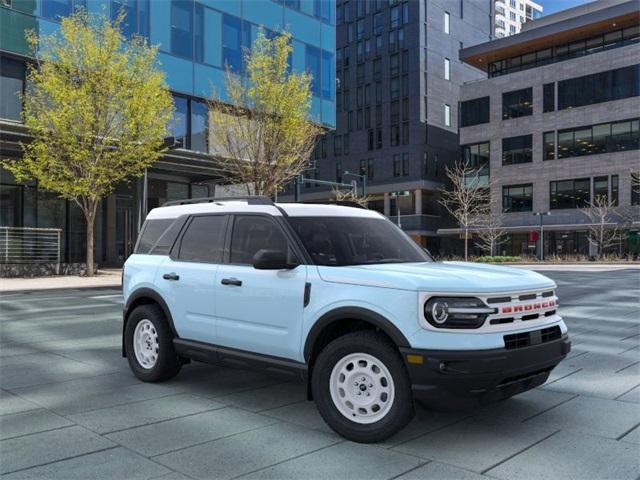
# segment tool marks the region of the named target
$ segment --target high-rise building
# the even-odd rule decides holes
[[[519,33],[525,23],[540,18],[543,12],[543,6],[531,0],[494,0],[494,34],[496,38],[500,38]]]
[[[28,30],[48,34],[58,30],[61,18],[80,8],[115,18],[122,8],[126,14],[123,28],[126,35],[139,34],[148,38],[151,44],[160,46],[159,59],[174,97],[176,111],[171,131],[178,148],[170,150],[150,169],[145,177],[132,185],[123,185],[102,203],[96,225],[96,261],[101,264],[118,265],[124,261],[133,248],[138,228],[148,210],[169,200],[213,195],[213,184],[220,179],[221,173],[208,145],[206,98],[212,94],[212,87],[224,94],[225,65],[239,72],[242,68],[243,49],[249,47],[262,26],[267,32],[288,29],[293,39],[292,68],[297,71],[309,71],[313,77],[312,117],[327,128],[335,126],[335,0],[75,0],[5,0],[0,3],[0,155],[2,159],[20,158],[21,152],[20,141],[28,141],[28,133],[21,121],[21,94],[28,94],[25,84],[26,65],[32,60],[24,35]],[[0,169],[0,229],[61,228],[62,262],[79,262],[84,260],[85,230],[82,214],[75,205],[39,188],[37,183],[20,184],[8,171]],[[11,259],[0,258],[0,262],[11,262]]]
[[[629,234],[609,249],[614,253],[638,252],[638,237],[635,233],[640,227],[640,187],[633,179],[640,171],[640,29],[637,0],[614,0],[592,3],[566,10],[527,24],[520,34],[465,48],[459,53],[463,62],[485,73],[488,78],[463,85],[461,89],[460,118],[461,156],[486,171],[490,177],[495,216],[502,215],[508,240],[498,249],[505,254],[539,254],[543,245],[545,255],[593,254],[588,239],[590,227],[599,222],[585,214],[585,208],[597,198],[607,198],[621,215],[611,213],[603,219],[609,229],[620,223]]]
[[[446,218],[438,202],[439,192],[445,181],[445,166],[455,160],[458,154],[458,101],[460,84],[484,77],[482,72],[458,60],[459,48],[490,40],[492,27],[491,0],[366,1],[337,0],[336,35],[337,110],[335,131],[324,136],[315,152],[312,168],[304,174],[308,181],[302,185],[302,198],[306,201],[323,201],[332,196],[327,187],[314,184],[314,179],[347,183],[355,180],[361,190],[365,183],[370,208],[380,211],[402,226],[418,243],[436,251],[439,247],[436,232]]]

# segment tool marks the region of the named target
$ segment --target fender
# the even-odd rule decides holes
[[[125,357],[125,347],[124,342],[126,326],[130,312],[131,314],[132,307],[136,302],[138,300],[142,298],[147,298],[152,300],[160,306],[167,320],[174,338],[180,338],[175,328],[172,316],[167,304],[159,293],[149,288],[139,288],[131,293],[123,310],[123,323],[122,346],[122,356]]]
[[[347,319],[365,321],[380,329],[390,337],[398,347],[410,347],[410,344],[402,332],[389,320],[376,312],[360,307],[340,307],[326,313],[318,319],[308,333],[303,352],[304,356],[305,362],[309,362],[313,347],[317,339],[324,329],[334,322]]]

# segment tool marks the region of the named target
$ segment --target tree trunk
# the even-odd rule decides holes
[[[466,262],[468,259],[468,230],[466,226],[465,227],[465,235],[464,252],[464,256]]]
[[[97,206],[97,200],[88,200],[85,213],[86,227],[86,276],[90,277],[95,275],[94,266],[94,229]]]

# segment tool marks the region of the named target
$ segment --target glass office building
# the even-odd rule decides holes
[[[130,253],[137,231],[146,211],[168,200],[180,198],[212,195],[214,183],[222,178],[208,144],[206,99],[213,94],[225,97],[225,66],[239,73],[243,71],[243,51],[251,45],[261,28],[268,36],[286,29],[292,34],[293,50],[290,61],[293,71],[309,71],[312,75],[312,120],[328,128],[335,127],[335,0],[4,0],[0,5],[0,153],[3,158],[19,158],[21,150],[18,143],[29,136],[21,124],[21,96],[25,91],[26,66],[30,59],[25,34],[29,29],[41,34],[54,33],[59,27],[59,19],[79,8],[114,18],[123,10],[126,14],[123,29],[126,36],[141,35],[160,47],[159,60],[175,102],[175,116],[170,126],[177,148],[168,152],[148,173],[145,179],[119,188],[114,195],[103,202],[102,214],[96,225],[98,233],[96,257],[99,263],[117,265]],[[0,182],[0,226],[31,227],[54,227],[62,229],[63,259],[68,262],[81,261],[84,255],[84,228],[81,214],[73,205],[39,189],[36,184],[18,184],[8,172],[2,170]]]

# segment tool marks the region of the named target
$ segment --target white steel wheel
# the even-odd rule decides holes
[[[151,369],[155,366],[158,359],[159,351],[158,335],[154,325],[149,319],[142,319],[136,326],[133,337],[133,346],[136,359],[140,366],[146,369]]]
[[[389,412],[393,406],[395,395],[394,381],[387,367],[378,359],[370,354],[362,353],[353,353],[344,357],[335,364],[329,379],[330,394],[334,404],[342,415],[352,421],[359,424],[371,424],[383,419]]]

